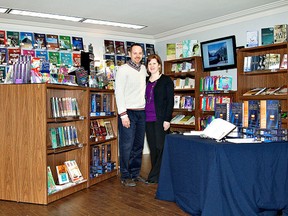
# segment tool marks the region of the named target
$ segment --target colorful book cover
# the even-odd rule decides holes
[[[84,50],[83,39],[82,37],[76,37],[72,36],[72,47],[73,51],[80,51]]]
[[[154,54],[155,54],[155,49],[154,44],[146,44],[146,55],[148,56]]]
[[[77,67],[81,66],[81,54],[79,53],[72,53],[73,66]]]
[[[259,128],[260,124],[260,102],[257,100],[249,100],[248,103],[248,127],[251,128]]]
[[[0,83],[4,83],[6,76],[6,66],[0,66]]]
[[[47,49],[52,50],[59,50],[59,46],[58,35],[48,34],[46,34],[46,37]]]
[[[46,41],[46,35],[41,33],[34,33],[34,48],[39,49],[46,49],[47,44]]]
[[[215,118],[221,118],[221,119],[229,121],[229,108],[230,104],[228,103],[216,103],[215,106]]]
[[[126,56],[129,56],[129,52],[131,51],[131,46],[136,42],[126,41]]]
[[[109,54],[113,55],[115,54],[114,41],[112,40],[104,40],[105,54]]]
[[[255,47],[259,45],[258,32],[259,31],[247,31],[246,34],[246,47]]]
[[[183,56],[183,46],[182,42],[177,42],[175,45],[176,52],[175,50],[176,54],[176,59],[182,58]]]
[[[75,160],[71,160],[69,161],[65,161],[64,163],[66,166],[70,177],[72,181],[72,182],[76,182],[80,181],[84,179],[80,170],[78,166],[76,161]]]
[[[71,38],[70,36],[66,36],[60,35],[59,38],[59,44],[60,50],[70,50],[72,49]]]
[[[34,40],[33,33],[29,32],[20,32],[19,41],[20,39],[20,44],[21,48],[28,49],[33,49],[34,44]]]
[[[48,189],[48,193],[49,195],[52,194],[57,191],[55,183],[52,172],[50,166],[48,166],[47,169],[47,178],[48,182],[47,183]]]
[[[196,43],[194,43],[192,49],[192,56],[201,56],[201,54],[200,43],[198,42]]]
[[[20,36],[19,32],[11,31],[7,31],[7,45],[10,47],[19,47],[19,40]]]
[[[9,48],[8,51],[8,59],[7,59],[9,64],[11,64],[15,63],[18,59],[21,53],[21,49],[19,48]]]
[[[229,121],[233,124],[237,126],[242,127],[243,121],[243,103],[235,102],[231,103],[230,102],[229,113]]]
[[[183,49],[183,58],[190,57],[192,56],[192,52],[193,46],[196,42],[197,43],[199,42],[196,40],[184,40],[182,41]]]
[[[72,54],[68,52],[60,52],[60,61],[61,65],[64,65],[70,67],[73,65]]]
[[[4,47],[5,45],[6,47],[6,32],[4,30],[0,30],[0,46]]]
[[[35,55],[36,57],[47,61],[48,59],[48,52],[45,50],[36,50]]]
[[[69,182],[69,179],[66,165],[59,165],[55,167],[57,168],[56,169],[58,177],[58,183],[61,184],[59,185],[64,184]]]
[[[176,44],[174,43],[168,43],[170,44],[166,44],[166,60],[172,60],[176,58]]]
[[[268,27],[266,28],[262,28],[261,31],[261,39],[262,45],[266,45],[273,44],[274,42],[274,28],[272,27]]]
[[[281,110],[280,101],[278,100],[261,100],[260,103],[260,128],[265,129],[279,129],[281,126]]]
[[[126,63],[126,57],[124,56],[116,56],[116,66],[120,66]]]
[[[25,55],[29,56],[29,55],[33,57],[35,57],[35,50],[31,49],[21,49],[21,55]]]
[[[60,56],[59,52],[48,51],[48,58],[50,62],[51,63],[56,66],[60,66]]]
[[[117,56],[118,55],[122,55],[123,56],[124,54],[124,57],[126,53],[125,48],[125,43],[122,41],[115,41],[115,47]]]
[[[274,28],[274,43],[278,43],[287,42],[287,36],[288,26],[287,24],[283,24],[281,25],[275,25]]]
[[[7,64],[8,60],[8,53],[7,48],[4,48],[0,47],[0,65],[5,64]]]
[[[280,59],[281,55],[280,54],[272,53],[269,55],[269,66],[268,68],[272,70],[279,69],[280,67]]]

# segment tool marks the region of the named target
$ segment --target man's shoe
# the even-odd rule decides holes
[[[135,178],[133,178],[134,183],[135,182],[140,182],[145,183],[146,181],[146,179],[140,176],[139,176]]]
[[[147,180],[145,183],[149,185],[158,184],[158,181],[155,181]]]
[[[131,179],[124,179],[122,181],[121,179],[121,183],[125,186],[130,187],[135,187],[136,185],[136,183]]]

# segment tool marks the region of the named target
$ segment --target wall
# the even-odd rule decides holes
[[[217,38],[232,35],[236,35],[236,42],[237,46],[245,46],[246,42],[246,31],[258,30],[260,36],[261,28],[273,26],[276,24],[288,24],[287,7],[281,9],[280,13],[276,11],[267,11],[266,13],[256,14],[237,19],[231,20],[192,30],[193,31],[188,31],[158,39],[156,41],[155,47],[162,59],[162,60],[166,60],[166,43],[175,43],[183,40],[192,39],[197,40],[200,42]],[[233,90],[237,90],[237,73],[236,69],[231,69],[227,71],[222,71],[212,72],[213,75],[229,75],[233,77]],[[282,11],[285,10],[285,12]]]

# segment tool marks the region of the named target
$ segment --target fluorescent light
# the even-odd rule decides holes
[[[26,11],[16,10],[12,9],[9,13],[10,14],[19,15],[28,16],[44,18],[47,18],[60,20],[71,21],[78,22],[84,18],[79,18],[75,17],[65,16],[59,15],[49,14],[34,12]]]
[[[129,24],[114,22],[99,20],[87,19],[82,22],[84,23],[88,23],[92,24],[105,25],[119,27],[129,28],[136,29],[141,29],[147,27],[145,26],[139,25]]]
[[[0,8],[0,13],[4,13],[9,9],[4,8]]]

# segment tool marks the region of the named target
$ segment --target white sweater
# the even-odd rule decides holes
[[[115,81],[115,90],[116,102],[119,115],[120,114],[127,111],[127,109],[145,109],[145,98],[146,80],[147,72],[145,66],[141,64],[141,69],[139,72],[130,66],[125,64],[120,66],[116,74]]]

